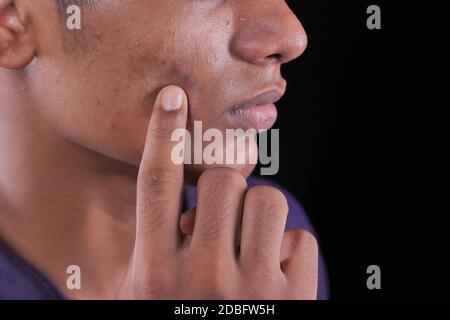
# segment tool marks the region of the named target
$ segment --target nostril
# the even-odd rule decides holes
[[[267,57],[268,59],[272,60],[281,61],[283,59],[283,55],[279,53],[275,53],[277,54],[273,54]]]

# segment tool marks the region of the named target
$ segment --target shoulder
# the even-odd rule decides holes
[[[42,300],[65,299],[59,291],[47,278],[12,250],[0,237],[0,300]]]

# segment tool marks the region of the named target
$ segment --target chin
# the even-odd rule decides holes
[[[209,169],[218,168],[230,168],[238,171],[246,178],[251,175],[256,166],[255,164],[233,165],[196,165],[191,164],[185,165],[184,174],[184,179],[186,184],[192,185],[196,185],[198,180],[202,173]]]

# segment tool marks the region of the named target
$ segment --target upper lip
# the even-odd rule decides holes
[[[280,100],[283,96],[282,92],[276,89],[272,89],[274,90],[269,90],[262,93],[249,100],[234,106],[232,109],[234,110],[239,109],[244,109],[253,106],[258,105],[262,105],[273,104]]]

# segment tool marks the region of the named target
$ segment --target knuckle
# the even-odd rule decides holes
[[[298,229],[300,230],[295,230],[297,240],[301,245],[303,248],[307,248],[311,250],[313,252],[317,252],[318,250],[318,243],[316,238],[312,233],[305,229]]]
[[[137,216],[139,220],[137,226],[138,232],[147,237],[157,233],[157,231],[167,224],[167,215],[160,212],[156,212],[155,210],[147,210],[150,211],[146,215],[146,219],[139,219],[140,215]],[[141,210],[145,210],[143,208],[147,208],[150,206],[141,203]]]
[[[216,243],[220,241],[223,230],[224,221],[228,218],[223,215],[206,215],[198,227],[202,230],[199,234],[200,239],[199,239],[203,246],[207,246],[208,247],[212,246],[216,246]]]
[[[245,178],[237,170],[229,168],[214,168],[205,171],[200,177],[198,183],[199,188],[203,187],[207,189],[215,185],[219,185],[221,189],[226,188],[237,188],[235,187],[243,188],[247,188],[247,183]]]
[[[256,208],[265,212],[272,214],[276,214],[287,215],[289,209],[286,197],[284,195],[281,191],[276,188],[269,186],[256,186],[249,189],[246,196],[246,204],[250,205],[252,208]]]
[[[141,193],[141,197],[148,200],[146,201],[165,202],[170,200],[170,196],[175,190],[178,184],[180,178],[180,174],[174,170],[172,170],[162,167],[154,167],[139,173],[138,182],[139,188],[138,192]]]
[[[148,171],[138,177],[137,208],[138,212],[145,213],[146,218],[139,221],[139,227],[145,232],[153,232],[157,230],[167,222],[167,216],[164,211],[164,209],[170,201],[173,201],[172,197],[176,191],[178,179],[178,176],[174,173],[160,170],[155,172],[162,172],[159,174],[153,174]]]
[[[199,196],[198,207],[198,220],[196,220],[196,227],[200,242],[202,246],[213,247],[224,247],[227,243],[222,241],[228,232],[229,228],[232,223],[232,220],[236,219],[236,198],[233,196],[223,196],[230,194],[227,190],[233,190],[240,189],[243,197],[247,184],[245,178],[234,170],[226,168],[209,169],[203,173],[198,182],[198,192]]]

